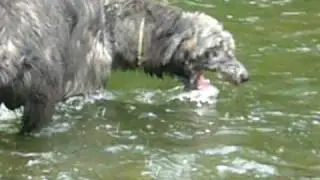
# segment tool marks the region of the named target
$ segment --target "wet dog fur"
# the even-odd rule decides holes
[[[92,92],[93,90],[104,87],[110,72],[111,64],[111,60],[109,42],[104,35],[105,29],[102,8],[103,3],[98,0],[44,0],[40,1],[34,0],[4,0],[0,2],[0,102],[4,103],[9,109],[15,109],[23,106],[24,110],[22,118],[22,126],[20,130],[20,134],[28,134],[39,130],[51,120],[56,103],[71,96]]]
[[[221,72],[229,80],[235,84],[240,84],[248,80],[249,76],[245,67],[235,57],[235,43],[231,34],[214,18],[199,12],[188,12],[149,0],[86,0],[44,0],[40,2],[36,0],[2,0],[0,4],[0,99],[9,109],[13,109],[24,106],[20,134],[28,134],[39,130],[51,120],[56,103],[69,97],[91,92],[104,87],[107,82],[111,69],[133,69],[142,68],[147,74],[154,75],[160,78],[165,74],[180,78],[187,89],[195,89],[199,74],[205,70]]]
[[[223,27],[216,19],[200,12],[186,12],[177,8],[169,7],[162,3],[158,3],[148,0],[107,0],[105,6],[106,21],[110,26],[109,33],[112,38],[113,52],[113,69],[131,69],[142,68],[147,73],[151,75],[155,75],[160,78],[165,74],[176,77],[182,81],[186,90],[197,89],[197,83],[199,76],[204,70],[213,71],[219,71],[227,79],[235,84],[240,84],[249,80],[249,73],[242,63],[237,60],[235,53],[235,42],[233,36],[227,31]]]

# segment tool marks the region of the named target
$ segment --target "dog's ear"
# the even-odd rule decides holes
[[[161,63],[162,66],[163,65],[168,64],[174,54],[177,50],[182,44],[182,43],[186,43],[183,45],[187,48],[191,48],[195,45],[195,41],[193,40],[189,40],[185,42],[185,39],[189,39],[192,35],[192,31],[190,30],[183,30],[185,31],[175,32],[171,32],[161,36],[160,38],[159,35],[156,39],[152,39],[149,56],[151,61],[154,63]]]

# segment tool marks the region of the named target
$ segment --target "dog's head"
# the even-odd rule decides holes
[[[183,72],[178,73],[178,77],[182,80],[185,85],[186,89],[198,89],[204,82],[204,77],[202,74],[203,71],[216,71],[220,73],[229,81],[234,84],[239,85],[249,80],[249,73],[242,63],[238,61],[235,55],[235,43],[231,34],[223,29],[222,25],[215,19],[202,13],[183,13],[184,21],[189,22],[191,27],[182,39],[177,47],[173,57],[172,56],[174,62],[179,64]]]

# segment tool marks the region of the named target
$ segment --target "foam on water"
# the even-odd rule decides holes
[[[19,118],[21,115],[21,109],[18,109],[14,111],[12,111],[7,108],[6,107],[4,104],[0,104],[0,121],[3,120],[11,120]]]
[[[58,103],[56,107],[57,110],[53,118],[54,120],[52,125],[46,128],[42,132],[45,134],[49,135],[53,133],[56,133],[68,131],[72,126],[72,120],[64,121],[59,121],[62,119],[68,118],[74,119],[78,119],[77,115],[79,111],[79,117],[82,117],[80,112],[84,107],[85,105],[89,105],[101,100],[108,102],[108,100],[113,100],[122,101],[130,103],[155,104],[166,104],[174,101],[178,101],[186,103],[196,104],[197,108],[194,109],[195,113],[201,116],[202,115],[212,111],[212,105],[216,104],[219,91],[217,88],[211,85],[211,86],[207,88],[202,90],[184,91],[182,86],[178,86],[168,90],[150,89],[141,89],[134,91],[119,90],[113,91],[105,90],[97,92],[87,96],[83,96],[73,97],[63,102]],[[1,125],[0,129],[8,130],[12,120],[20,119],[22,115],[23,108],[12,111],[6,108],[4,104],[0,104],[0,121],[4,121]],[[143,113],[142,115],[146,115],[150,116],[150,114]],[[6,124],[5,121],[9,121]],[[72,113],[69,115],[70,111]]]
[[[214,86],[212,85],[207,88],[202,90],[195,90],[187,92],[183,91],[183,87],[179,86],[173,88],[169,90],[162,91],[158,90],[143,90],[135,91],[132,95],[133,100],[136,101],[149,104],[162,103],[178,100],[182,102],[189,102],[196,103],[197,107],[201,107],[207,104],[211,105],[216,103],[219,94],[219,90]],[[64,109],[68,106],[81,110],[84,104],[93,103],[97,100],[111,100],[122,99],[122,96],[127,97],[128,93],[120,91],[114,92],[105,90],[107,91],[100,91],[88,96],[84,97],[73,97],[64,102],[59,103],[60,108]],[[22,108],[12,111],[6,108],[4,104],[0,104],[0,120],[7,120],[16,119],[21,116]],[[125,99],[129,101],[131,99]]]
[[[215,86],[211,85],[207,88],[202,90],[194,90],[187,92],[183,92],[170,98],[170,100],[171,100],[190,101],[196,103],[198,107],[201,107],[206,104],[216,104],[219,93],[220,92]]]

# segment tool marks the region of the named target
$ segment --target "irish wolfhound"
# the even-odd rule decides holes
[[[54,112],[54,105],[59,101],[72,96],[91,92],[104,86],[110,73],[111,63],[114,69],[120,68],[125,69],[143,68],[146,73],[160,77],[165,73],[180,78],[185,85],[186,89],[197,89],[207,82],[201,72],[205,70],[221,72],[236,85],[248,80],[248,72],[242,64],[235,58],[235,45],[234,40],[230,33],[224,30],[222,26],[217,20],[202,13],[194,12],[185,12],[162,4],[147,0],[98,0],[1,0],[0,7],[0,100],[10,109],[14,109],[24,105],[21,134],[37,131],[50,120]]]

